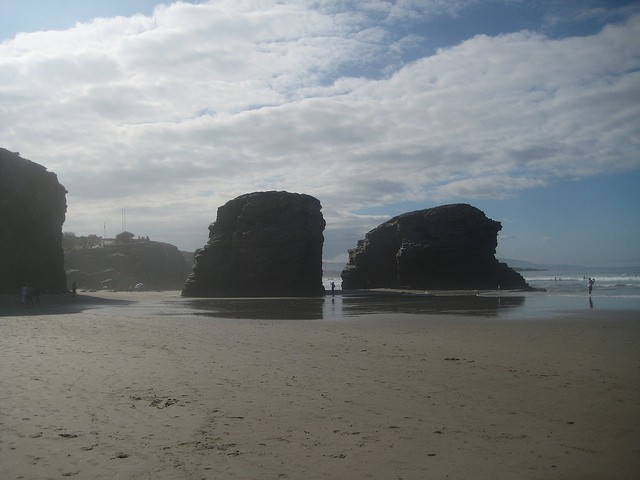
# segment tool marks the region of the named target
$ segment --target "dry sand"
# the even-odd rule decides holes
[[[0,320],[0,479],[13,479],[299,479],[637,479],[640,468],[640,320],[638,312],[587,311],[562,318],[513,321],[465,316],[391,314],[325,321],[236,320],[174,315],[146,316],[107,306],[83,310],[60,304],[25,310],[3,299]],[[109,301],[132,300],[144,311],[145,302],[155,302],[167,293],[100,294]]]

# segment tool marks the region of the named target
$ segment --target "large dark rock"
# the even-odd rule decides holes
[[[325,222],[322,215],[320,202],[316,198],[303,194],[271,191],[246,194],[230,201],[218,209],[216,221],[209,226],[209,241],[196,255],[193,271],[184,286],[182,294],[186,296],[230,297],[235,296],[314,296],[325,295],[322,280],[322,253]]]
[[[18,154],[0,148],[0,293],[18,294],[22,285],[27,282],[43,291],[57,292],[66,291],[66,281],[62,243],[62,228],[66,212],[66,189],[59,183],[56,175],[43,166],[22,158]]]
[[[357,247],[349,251],[349,262],[341,274],[344,289],[391,288],[456,290],[461,289],[516,289],[529,287],[517,272],[496,260],[497,235],[501,228],[501,223],[487,218],[481,210],[466,204],[453,204],[403,214],[384,223],[367,233],[364,240],[359,241]]]

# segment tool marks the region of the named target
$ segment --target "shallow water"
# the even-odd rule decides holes
[[[530,286],[545,291],[535,292],[482,292],[479,297],[492,297],[487,301],[479,300],[475,292],[457,292],[453,300],[447,292],[436,292],[436,298],[420,297],[411,299],[363,298],[356,300],[346,298],[330,308],[327,315],[344,316],[393,312],[422,314],[439,313],[437,314],[477,315],[509,319],[546,317],[571,312],[585,310],[622,310],[637,311],[640,316],[640,267],[603,268],[582,268],[520,272]],[[339,275],[323,278],[324,287],[329,291],[331,280],[340,285]],[[587,295],[587,277],[594,277],[596,280],[592,296]]]
[[[342,318],[378,314],[400,313],[417,314],[444,314],[496,316],[500,310],[516,307],[523,303],[524,297],[507,297],[453,296],[431,297],[411,295],[367,296],[348,296],[337,295],[318,298],[252,298],[230,299],[188,299],[185,304],[197,314],[211,317],[292,320],[298,319],[315,320],[336,320]]]
[[[544,292],[485,292],[481,294],[471,292],[467,294],[422,296],[418,295],[339,295],[316,298],[222,298],[218,299],[200,298],[179,299],[164,304],[165,308],[173,303],[171,310],[177,309],[182,314],[190,314],[215,318],[293,320],[334,320],[382,314],[442,315],[475,316],[507,319],[540,318],[583,310],[626,310],[637,311],[640,319],[640,299],[573,295],[550,295]]]
[[[141,318],[172,316],[179,317],[201,317],[235,319],[292,320],[336,320],[380,315],[403,314],[427,317],[431,315],[471,316],[504,319],[547,318],[577,311],[602,310],[625,310],[637,313],[640,320],[640,295],[602,295],[600,289],[591,296],[585,293],[555,291],[533,292],[486,291],[478,292],[431,292],[427,295],[369,292],[341,294],[304,298],[289,297],[283,298],[182,298],[178,292],[163,292],[131,294],[125,299],[80,295],[74,300],[49,305],[49,301],[43,301],[43,306],[38,308],[20,308],[15,306],[0,315],[35,315],[69,313],[88,311],[95,315],[112,315],[134,319]]]

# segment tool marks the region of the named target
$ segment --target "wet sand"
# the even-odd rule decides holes
[[[511,320],[468,314],[407,313],[403,310],[344,315],[340,311],[328,319],[298,320],[197,316],[176,293],[85,293],[72,302],[62,296],[30,310],[5,297],[0,300],[0,479],[49,479],[65,477],[88,479],[426,479],[636,479],[640,466],[640,315],[636,312],[590,310],[554,317]]]

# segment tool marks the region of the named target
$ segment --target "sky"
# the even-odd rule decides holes
[[[348,252],[368,231],[397,214],[452,203],[470,203],[502,223],[496,256],[539,263],[615,266],[640,265],[640,1],[575,0],[368,0],[219,0],[180,2],[145,0],[0,0],[0,146],[47,167],[68,190],[65,232],[114,236],[122,231],[124,208],[127,231],[192,251],[205,245],[217,208],[241,194],[278,189],[312,195],[320,200],[326,222],[324,261],[345,264]]]

